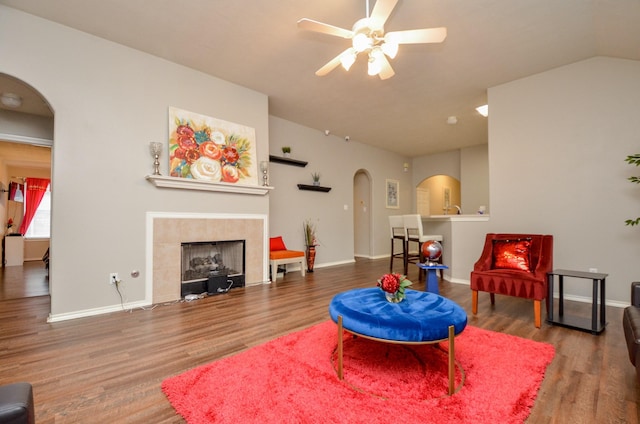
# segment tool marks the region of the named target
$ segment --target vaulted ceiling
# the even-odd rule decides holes
[[[152,2],[125,0],[0,0],[0,3],[184,65],[269,95],[269,114],[306,126],[392,151],[411,157],[487,143],[487,121],[474,108],[487,102],[487,88],[595,56],[604,56],[640,60],[640,0],[400,0],[385,26],[386,31],[446,26],[449,34],[442,44],[402,45],[396,58],[391,61],[396,76],[386,80],[367,76],[365,57],[360,57],[348,73],[340,67],[322,78],[313,73],[351,44],[349,40],[297,29],[296,21],[305,17],[348,29],[366,14],[366,0],[156,0]],[[457,125],[446,124],[449,116],[457,116]]]

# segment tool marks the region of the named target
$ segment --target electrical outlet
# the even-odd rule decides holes
[[[596,268],[589,268],[589,272],[593,273],[597,273],[598,271],[598,269]]]
[[[110,273],[109,276],[109,283],[113,285],[119,281],[119,278],[118,273]]]

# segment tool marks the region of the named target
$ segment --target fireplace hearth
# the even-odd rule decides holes
[[[181,298],[191,294],[199,295],[205,293],[210,295],[224,293],[233,288],[245,286],[245,240],[230,240],[226,241],[181,242]]]

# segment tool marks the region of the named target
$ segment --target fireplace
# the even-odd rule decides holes
[[[181,242],[181,298],[191,294],[201,294],[206,292],[211,295],[228,292],[232,288],[245,287],[245,240],[227,240],[223,241],[213,241]]]
[[[186,242],[196,242],[245,240],[245,287],[269,283],[268,263],[269,259],[268,216],[261,214],[195,213],[171,212],[147,212],[147,269],[145,285],[146,301],[150,304],[158,304],[175,301],[181,299],[182,274],[181,245]],[[201,291],[191,294],[203,294],[207,289],[200,283]]]

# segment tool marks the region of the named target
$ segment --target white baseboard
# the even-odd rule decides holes
[[[564,297],[565,300],[574,301],[584,303],[592,304],[592,297],[584,296],[569,295],[565,294]],[[630,303],[623,302],[611,300],[606,300],[604,305],[614,307],[623,308],[629,306]],[[457,279],[449,279],[445,273],[445,280],[449,281],[452,283],[463,284],[469,286],[470,282],[469,280]],[[554,291],[554,299],[559,299],[559,293]]]
[[[49,323],[64,321],[72,319],[87,317],[109,313],[124,311],[132,309],[151,306],[151,304],[144,301],[138,301],[124,304],[124,309],[122,305],[113,305],[105,307],[89,309],[59,314],[49,314],[47,321]]]
[[[314,265],[314,269],[317,268],[322,268],[340,265],[355,263],[355,259],[351,259],[351,260],[340,261],[323,263]]]

